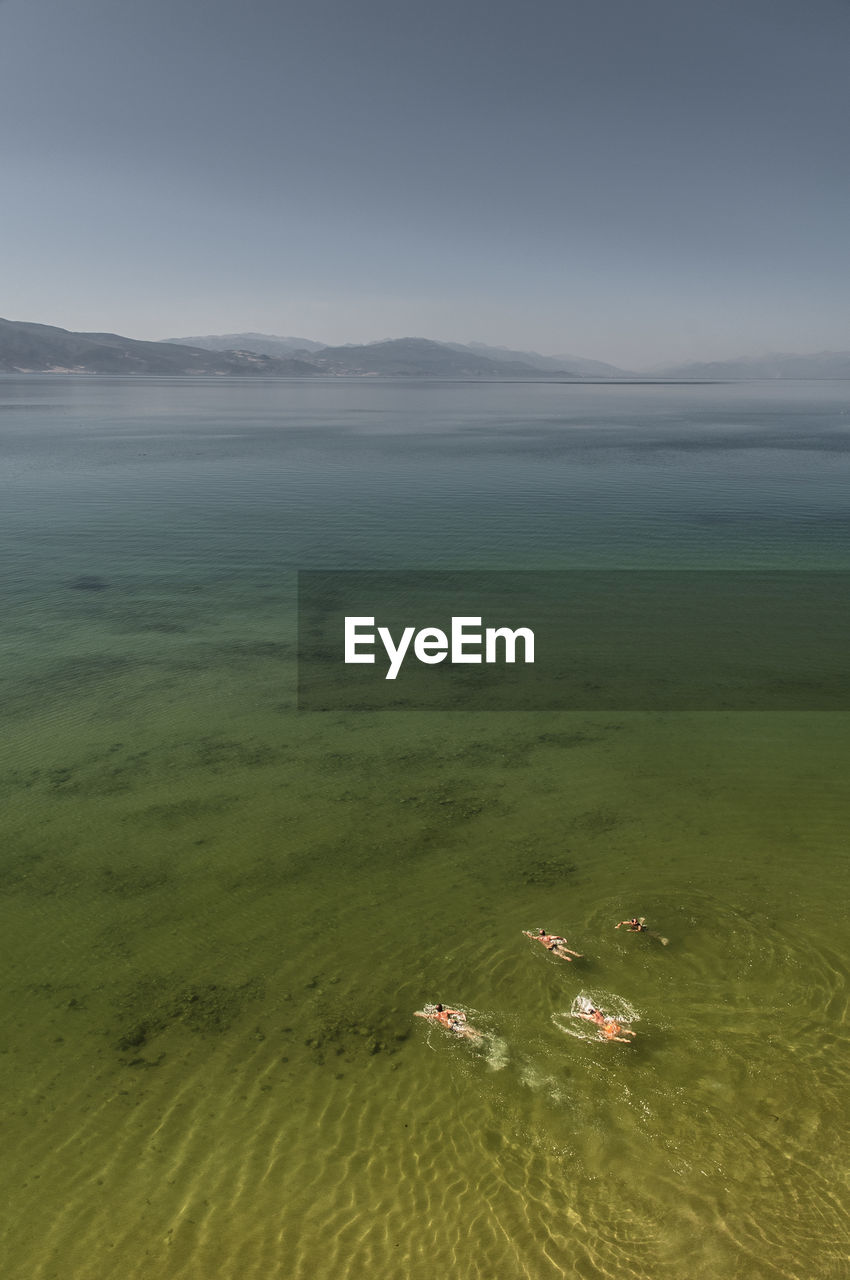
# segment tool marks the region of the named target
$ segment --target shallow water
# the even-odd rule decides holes
[[[4,719],[2,901],[7,974],[0,1000],[0,1077],[6,1099],[2,1191],[11,1211],[0,1262],[6,1277],[325,1277],[647,1277],[839,1277],[846,1266],[847,930],[850,727],[846,714],[295,713],[294,571],[299,568],[850,568],[848,389],[844,384],[660,387],[52,378],[0,379]],[[571,1036],[570,1008],[580,992],[606,1007],[636,1011],[634,1046]],[[461,1006],[486,1038],[476,1047],[412,1017],[429,999]],[[561,962],[519,932],[542,925],[566,935],[585,959]],[[670,943],[612,928],[637,912]]]

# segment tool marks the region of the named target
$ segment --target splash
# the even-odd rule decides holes
[[[584,1020],[584,1016],[595,1008],[614,1018],[628,1031],[632,1023],[640,1020],[639,1011],[622,997],[615,993],[595,991],[590,993],[582,992],[576,996],[568,1012],[556,1012],[552,1014],[552,1021],[561,1031],[578,1039],[598,1042],[599,1035],[596,1026]]]

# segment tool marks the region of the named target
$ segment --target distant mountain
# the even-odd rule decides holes
[[[631,378],[636,376],[634,371],[620,368],[609,363],[587,358],[570,355],[561,355],[550,358],[554,361],[576,370],[584,377],[617,378]]]
[[[779,353],[756,357],[743,357],[726,361],[702,363],[695,362],[667,367],[653,371],[657,376],[681,379],[719,380],[768,379],[850,379],[850,352],[822,352],[809,355],[783,354]]]
[[[307,339],[250,333],[228,334],[158,342],[139,341],[114,334],[75,332],[52,326],[0,319],[0,372],[54,372],[173,375],[214,374],[262,376],[357,376],[571,380],[621,378],[692,380],[797,379],[850,379],[850,352],[823,352],[809,355],[777,354],[706,363],[692,362],[635,374],[604,362],[570,356],[552,357],[477,343],[467,345],[407,337],[371,343],[329,347]]]
[[[336,375],[379,376],[429,376],[459,378],[540,378],[554,374],[562,378],[574,379],[576,375],[561,369],[545,371],[526,362],[485,357],[470,349],[419,338],[402,338],[367,344],[325,348],[311,354],[311,360],[325,372]]]
[[[0,372],[59,372],[179,375],[198,374],[262,375],[407,376],[470,378],[540,378],[551,376],[573,379],[577,376],[565,370],[543,370],[525,362],[504,359],[492,360],[464,347],[459,350],[427,339],[403,338],[363,345],[323,347],[311,342],[312,351],[299,346],[299,356],[276,356],[246,348],[225,348],[223,344],[234,339],[255,341],[252,335],[222,335],[204,340],[222,344],[221,350],[179,344],[173,340],[158,342],[140,341],[108,333],[78,333],[47,325],[0,320]],[[257,340],[278,343],[310,341],[301,339],[282,339],[259,336]]]
[[[469,350],[499,361],[520,361],[542,370],[556,372],[567,370],[583,378],[592,377],[611,378],[636,376],[630,371],[621,369],[608,363],[567,354],[553,357],[542,356],[538,353],[491,346],[475,342],[471,342],[465,346],[453,343],[447,344],[457,350]]]
[[[222,335],[211,335],[163,339],[165,343],[189,346],[215,352],[244,351],[278,358],[290,356],[293,352],[314,352],[322,349],[326,344],[303,338],[287,337],[250,332]]]
[[[410,344],[405,351],[398,347],[388,349],[389,343],[351,344],[334,348],[306,339],[248,332],[223,335],[212,335],[165,339],[170,343],[179,343],[212,351],[246,351],[272,356],[293,355],[317,357],[326,369],[330,360],[334,365],[334,371],[358,374],[375,373],[374,362],[381,362],[385,374],[417,374],[423,376],[531,376],[534,370],[566,376],[591,377],[633,376],[611,364],[572,356],[553,357],[472,342],[468,344],[434,342],[430,346],[465,355],[464,372],[455,372],[455,366],[446,355],[438,357],[436,350],[426,351],[424,346],[416,352]],[[498,372],[478,363],[483,359],[514,367],[511,371],[503,368]],[[396,343],[427,343],[431,340],[406,338],[391,340]],[[362,358],[370,368],[364,368],[354,364]],[[330,356],[329,352],[346,354]]]
[[[186,346],[134,340],[110,333],[78,333],[51,326],[0,319],[0,372],[65,372],[178,375],[196,374],[263,375],[290,375],[315,374],[319,370],[307,362],[295,359],[276,359],[251,353],[215,353]]]

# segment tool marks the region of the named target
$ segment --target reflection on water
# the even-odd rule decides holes
[[[5,541],[2,909],[7,968],[0,1004],[0,1071],[6,1099],[2,1188],[12,1213],[0,1257],[4,1276],[249,1277],[601,1277],[838,1276],[847,1236],[838,1177],[847,1092],[846,789],[850,736],[843,714],[294,714],[293,568],[312,566],[847,566],[847,440],[839,387],[613,388],[171,382],[17,377],[0,383],[0,524]],[[620,1017],[640,1015],[633,1046],[564,1035],[573,1001],[583,993]],[[479,1046],[442,1034],[411,1014],[429,1000],[464,1008],[486,1039]],[[567,963],[521,937],[524,927],[563,933],[584,958]],[[670,943],[613,929],[636,913]]]

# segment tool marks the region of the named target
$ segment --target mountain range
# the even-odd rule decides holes
[[[502,347],[495,347],[471,341],[465,348],[459,344],[449,343],[447,345],[457,350],[470,350],[500,361],[521,361],[548,372],[556,372],[566,369],[581,377],[598,378],[618,378],[635,376],[632,371],[619,368],[609,363],[568,354],[551,357],[542,355],[536,352],[520,351]]]
[[[166,339],[160,342],[141,341],[109,333],[79,333],[48,325],[0,320],[0,373],[61,372],[106,374],[272,376],[352,376],[433,377],[468,379],[646,380],[721,381],[756,379],[850,379],[850,352],[822,352],[809,355],[776,354],[723,361],[686,363],[635,373],[607,363],[571,355],[552,356],[477,343],[461,344],[406,337],[365,344],[329,346],[310,339],[247,332]]]
[[[315,368],[298,359],[273,359],[265,355],[246,352],[215,353],[205,349],[136,340],[109,333],[78,333],[47,325],[0,320],[0,372],[51,372],[183,375],[187,374],[294,375],[318,372]]]
[[[216,351],[237,349],[277,356],[303,355],[307,352],[335,359],[341,364],[361,359],[372,363],[388,356],[393,364],[406,358],[398,343],[407,343],[406,354],[408,359],[415,354],[411,343],[425,344],[431,340],[406,338],[356,346],[348,343],[343,347],[331,348],[312,340],[253,333],[226,334],[165,339],[170,343],[179,343]],[[501,364],[523,366],[519,371],[520,377],[531,369],[563,375],[567,373],[581,377],[613,377],[634,376],[629,372],[604,362],[568,355],[550,357],[534,352],[491,346],[476,342],[465,344],[446,342],[429,344],[462,354],[468,362],[473,356]],[[416,358],[420,361],[427,356],[423,347]],[[419,370],[424,374],[429,371],[423,367]],[[432,351],[431,362],[436,358]]]
[[[689,380],[804,379],[850,379],[850,352],[821,352],[807,355],[780,353],[770,354],[759,357],[743,357],[726,361],[696,362],[664,367],[653,371],[656,376]]]
[[[400,338],[362,345],[349,345],[324,348],[311,354],[310,358],[323,373],[339,376],[401,376],[463,378],[543,378],[555,376],[561,379],[577,379],[579,374],[561,368],[546,372],[527,361],[515,359],[493,359],[467,347],[451,345],[420,338]]]
[[[508,359],[493,360],[468,348],[454,348],[427,339],[405,338],[363,345],[328,347],[309,340],[250,334],[214,335],[188,340],[140,341],[109,333],[78,333],[47,325],[0,320],[0,371],[25,373],[42,372],[177,375],[205,374],[297,376],[424,376],[456,378],[545,378],[553,375],[529,363]],[[580,375],[557,369],[559,378],[575,379]]]
[[[289,357],[294,351],[311,352],[322,350],[327,344],[303,338],[278,336],[252,332],[218,335],[192,336],[163,339],[167,343],[187,346],[220,352],[243,350],[276,358]]]

